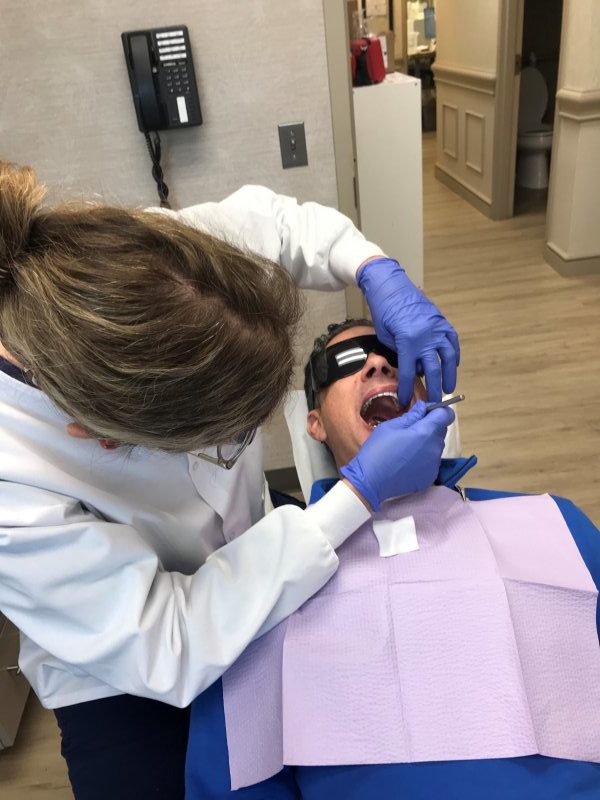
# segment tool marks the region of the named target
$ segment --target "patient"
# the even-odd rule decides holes
[[[374,428],[382,422],[406,413],[419,400],[426,400],[426,391],[420,379],[415,380],[413,396],[408,407],[400,408],[397,396],[397,363],[396,354],[376,339],[374,329],[367,320],[348,320],[344,323],[330,326],[330,330],[316,341],[313,353],[305,368],[305,392],[309,409],[307,429],[313,439],[327,444],[339,468],[353,458]],[[367,353],[372,346],[376,349]]]
[[[332,581],[288,620],[250,646],[230,670],[194,703],[187,766],[187,798],[286,798],[364,800],[374,798],[524,800],[534,798],[596,798],[600,796],[600,660],[596,616],[600,566],[600,534],[578,509],[562,498],[513,496],[481,490],[457,491],[456,480],[474,460],[459,459],[441,464],[438,484],[427,491],[390,501],[339,550],[340,566]],[[331,327],[316,343],[305,373],[309,435],[329,448],[339,470],[353,457],[374,427],[410,411],[396,402],[396,355],[377,342],[368,321],[358,320]],[[335,480],[316,482],[313,501],[329,489]],[[417,379],[411,405],[425,397],[421,382]]]

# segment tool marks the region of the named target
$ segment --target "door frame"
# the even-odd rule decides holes
[[[391,4],[393,24],[392,29],[394,33],[395,65],[396,69],[403,73],[408,74],[407,28],[407,0],[390,0]]]
[[[500,4],[498,25],[496,101],[495,107],[492,200],[490,215],[492,219],[503,219],[513,216],[516,172],[519,97],[523,31],[524,0],[501,0]]]
[[[346,0],[322,0],[325,41],[331,108],[332,129],[338,203],[338,209],[348,217],[356,226],[360,227],[358,196],[359,191],[356,167],[356,150],[350,55],[350,40]],[[360,290],[353,285],[345,289],[346,311],[348,317],[360,318],[368,315],[366,303]]]

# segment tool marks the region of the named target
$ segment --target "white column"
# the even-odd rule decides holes
[[[596,0],[565,0],[563,22],[548,207],[545,256],[549,263],[564,274],[571,274],[600,271],[600,3]]]

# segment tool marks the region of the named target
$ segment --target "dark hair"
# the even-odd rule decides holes
[[[235,436],[263,423],[277,406],[288,387],[294,363],[293,338],[301,310],[301,296],[288,273],[277,264],[185,224],[172,214],[131,210],[82,203],[53,209],[39,208],[44,195],[31,170],[0,162],[0,338],[4,347],[32,374],[37,385],[65,412],[95,436],[174,451],[187,451],[232,440]]]
[[[311,404],[310,400],[312,392],[311,370],[310,366],[312,358],[327,349],[329,342],[338,335],[352,328],[357,327],[366,326],[373,327],[373,322],[365,318],[353,319],[355,318],[348,318],[340,323],[332,323],[328,325],[327,331],[315,339],[313,345],[313,349],[305,365],[304,372],[304,389],[306,398],[310,408]]]

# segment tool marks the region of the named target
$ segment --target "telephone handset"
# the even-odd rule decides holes
[[[139,128],[144,133],[161,130],[201,125],[202,118],[194,71],[188,31],[187,26],[180,25],[156,29],[126,32],[121,34]]]
[[[202,118],[195,77],[188,30],[185,24],[156,29],[125,32],[121,35],[139,129],[145,135],[147,147],[153,164],[152,174],[156,182],[161,206],[170,207],[167,197],[169,193],[160,164],[161,154],[161,143],[158,131],[201,125]],[[154,140],[149,136],[152,131]]]

